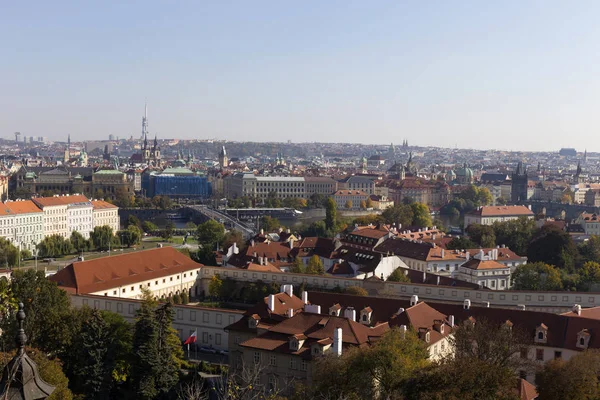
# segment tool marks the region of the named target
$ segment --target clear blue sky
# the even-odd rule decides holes
[[[523,150],[557,149],[565,145],[600,152],[600,2],[596,1],[388,1],[118,1],[4,1],[0,14],[0,137],[12,137],[13,132],[64,140],[69,132],[76,139],[139,136],[144,100],[148,99],[150,132],[166,137],[269,141],[339,141],[373,143],[401,143],[406,137],[411,144]]]

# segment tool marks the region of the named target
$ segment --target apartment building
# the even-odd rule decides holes
[[[159,298],[187,292],[190,297],[199,295],[200,291],[198,278],[202,264],[195,262],[172,247],[164,247],[91,260],[74,262],[50,277],[60,287],[69,293],[80,295],[84,294],[136,299],[141,297],[143,288],[149,290],[151,294]]]
[[[71,202],[67,204],[67,228],[69,232],[78,231],[85,239],[89,239],[90,233],[93,229],[93,205],[86,197],[84,201]]]
[[[305,177],[306,192],[307,198],[314,194],[329,195],[337,190],[338,182],[330,177]]]
[[[115,233],[119,230],[120,226],[120,221],[118,213],[119,208],[112,204],[102,200],[92,200],[91,203],[93,208],[92,213],[92,229],[98,226],[103,226],[107,225],[111,227]]]
[[[370,195],[361,190],[338,190],[331,195],[331,196],[335,202],[338,209],[353,210],[357,210],[361,208],[361,204],[367,205],[365,204]]]
[[[273,194],[278,198],[282,199],[287,198],[307,198],[305,179],[301,177],[271,176],[258,176],[251,173],[236,173],[225,178],[224,187],[226,197],[231,198],[248,197],[263,200]]]
[[[458,271],[453,275],[458,279],[464,281],[478,284],[482,287],[486,287],[495,290],[505,290],[510,287],[511,268],[496,261],[498,252],[498,249],[493,249],[487,256],[482,249],[481,251],[468,261],[459,266]]]
[[[14,232],[13,242],[17,245],[20,245],[22,249],[26,249],[33,251],[44,238],[44,223],[42,210],[31,200],[20,200],[16,201],[11,201],[4,204],[11,212],[13,216]]]
[[[374,194],[375,188],[376,178],[373,176],[353,175],[347,177],[343,179],[338,182],[338,189],[353,191],[360,191],[370,195]]]
[[[476,210],[466,213],[464,219],[464,226],[465,230],[470,224],[492,225],[495,222],[504,222],[524,217],[530,219],[534,219],[534,214],[529,207],[519,205],[513,205],[509,206],[484,206],[480,207]]]
[[[596,213],[592,213],[582,212],[575,221],[575,223],[581,225],[586,235],[600,235],[600,217]]]
[[[57,234],[67,239],[73,231],[69,229],[77,225],[72,219],[75,217],[76,206],[69,211],[69,205],[79,203],[89,203],[89,200],[84,195],[66,195],[51,197],[42,197],[31,199],[43,211],[44,227],[44,237]],[[91,203],[89,207],[91,208]]]

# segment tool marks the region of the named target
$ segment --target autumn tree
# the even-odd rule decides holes
[[[306,271],[305,265],[300,257],[296,257],[293,262],[292,266],[290,268],[290,272],[295,273],[305,273]]]
[[[349,349],[340,356],[331,355],[321,358],[316,362],[313,383],[310,394],[315,398],[340,399],[344,398],[355,399],[397,399],[402,398],[410,383],[411,376],[417,371],[425,367],[429,364],[428,358],[429,354],[425,343],[412,331],[403,332],[395,328],[385,334],[372,346]]]
[[[413,215],[412,225],[418,227],[432,227],[432,219],[431,214],[429,209],[426,204],[415,202],[410,205],[411,209],[412,209]]]
[[[451,250],[458,250],[473,249],[478,247],[478,245],[474,242],[465,237],[460,237],[459,236],[452,238],[446,245],[446,249]]]
[[[395,224],[399,227],[408,227],[412,225],[413,221],[414,214],[413,210],[410,205],[401,204],[397,205],[391,206],[384,210],[381,215],[384,220],[386,224]]]
[[[357,296],[361,296],[365,297],[369,295],[368,294],[367,290],[359,286],[350,286],[346,288],[345,287],[344,293]]]
[[[394,282],[410,282],[410,280],[406,274],[403,272],[408,271],[403,268],[397,268],[387,277],[387,281]]]
[[[332,231],[335,229],[337,222],[337,209],[335,201],[330,197],[325,201],[326,216],[325,219],[325,228],[330,231]]]
[[[541,399],[548,400],[556,400],[571,399],[575,400],[594,399],[600,398],[600,354],[597,350],[588,350],[574,356],[567,361],[560,359],[551,360],[545,364],[541,370],[536,375],[536,381],[537,389]]]
[[[313,255],[309,260],[308,264],[305,271],[307,274],[322,275],[325,273],[324,267],[322,262],[318,255]]]
[[[352,200],[347,200],[345,203],[345,208],[347,209],[351,209],[353,206]]]
[[[540,262],[534,262],[530,263],[519,265],[512,274],[512,288],[515,290],[524,290],[551,291],[562,290],[563,286],[560,271],[553,266]]]

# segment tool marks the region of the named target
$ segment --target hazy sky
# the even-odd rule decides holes
[[[400,143],[406,138],[412,144],[524,150],[546,150],[569,146],[600,152],[600,1],[590,1],[323,1],[79,1],[3,1],[0,10],[0,137],[11,137],[14,131],[63,141],[69,132],[76,139],[139,136],[144,100],[148,101],[150,131],[162,137],[270,141],[339,141],[373,143]]]

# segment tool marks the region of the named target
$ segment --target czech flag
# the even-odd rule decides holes
[[[192,343],[195,343],[197,339],[197,331],[195,331],[189,336],[184,343],[184,345],[188,345]]]

